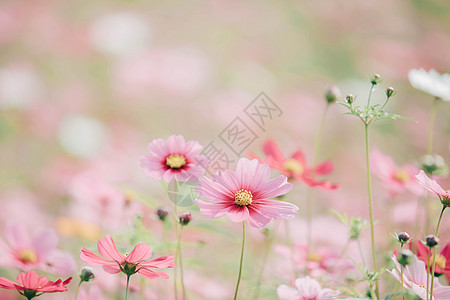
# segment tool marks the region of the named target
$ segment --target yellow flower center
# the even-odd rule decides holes
[[[409,173],[404,169],[400,169],[393,175],[394,179],[402,183],[405,183],[411,180],[411,177]]]
[[[252,197],[252,193],[251,192],[247,190],[241,189],[235,193],[235,203],[240,206],[246,206],[251,204],[253,199]]]
[[[169,168],[174,169],[179,169],[186,165],[186,160],[184,156],[183,155],[175,154],[170,154],[166,159],[166,164]]]
[[[307,254],[307,259],[308,261],[321,262],[322,260],[322,256],[320,254],[312,252],[311,252]]]
[[[33,263],[37,262],[38,258],[37,255],[34,250],[30,249],[24,249],[20,251],[18,257],[23,263]]]
[[[439,254],[436,254],[435,261],[435,266],[442,270],[445,269],[446,263],[446,259],[443,255]],[[429,265],[432,266],[433,258],[431,257],[430,256]]]
[[[290,172],[300,175],[303,173],[304,169],[303,165],[298,161],[294,159],[291,158],[286,161],[283,166],[284,169]]]

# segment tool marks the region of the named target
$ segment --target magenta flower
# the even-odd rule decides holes
[[[42,277],[38,276],[36,272],[30,271],[26,273],[21,273],[17,276],[16,283],[6,278],[0,277],[0,288],[16,290],[22,295],[29,299],[40,296],[44,293],[48,293],[63,292],[67,291],[66,285],[70,283],[72,277],[68,278],[64,282],[60,279],[55,282],[49,281],[46,277]]]
[[[185,142],[184,137],[180,135],[172,135],[165,141],[159,138],[154,140],[148,145],[151,155],[145,155],[140,158],[140,165],[147,170],[149,175],[152,179],[159,180],[163,179],[164,181],[169,182],[174,179],[177,181],[197,181],[200,176],[204,174],[204,169],[208,161],[206,157],[199,155],[203,148],[197,141],[191,141]]]
[[[403,272],[403,286],[407,289],[412,291],[422,299],[426,299],[427,274],[424,262],[419,260],[414,254],[413,262],[405,266]],[[434,281],[433,296],[431,300],[445,300],[450,299],[450,286],[443,286],[436,280]],[[392,259],[394,261],[396,268],[392,269],[391,271],[387,270],[395,279],[401,282],[400,272],[401,266],[398,262],[395,256],[393,256]],[[431,282],[431,275],[427,275],[429,276],[429,282]]]
[[[339,186],[328,181],[319,181],[314,178],[320,176],[330,174],[333,170],[334,167],[332,161],[327,161],[314,167],[307,167],[305,158],[303,152],[299,150],[293,153],[287,160],[279,148],[275,141],[269,139],[263,143],[263,151],[267,158],[264,160],[251,153],[249,155],[251,159],[256,158],[259,162],[268,164],[271,168],[280,172],[289,178],[291,181],[300,180],[311,187],[320,187],[326,189],[337,189]]]
[[[228,170],[223,172],[219,171],[209,179],[205,177],[201,178],[196,190],[199,195],[209,202],[195,199],[200,208],[200,212],[207,218],[216,218],[227,215],[232,222],[244,222],[246,219],[251,226],[259,228],[264,227],[271,219],[289,219],[294,217],[298,210],[298,206],[282,201],[269,199],[285,194],[292,188],[292,184],[287,182],[287,178],[282,175],[270,180],[270,169],[268,165],[261,164],[255,159],[251,161],[245,158],[241,158],[238,162],[236,172]]]
[[[450,191],[448,190],[444,190],[436,181],[429,178],[428,178],[423,170],[421,170],[420,173],[415,176],[419,184],[424,188],[430,192],[431,192],[437,195],[441,201],[443,205],[448,206],[450,206]]]
[[[387,191],[390,197],[394,197],[399,194],[405,191],[409,191],[415,195],[420,196],[423,191],[414,179],[415,174],[419,171],[413,164],[405,164],[401,166],[397,166],[391,157],[385,155],[377,150],[371,151],[370,160],[372,170],[381,181],[384,187]]]
[[[301,299],[310,300],[318,300],[335,299],[334,297],[338,296],[340,293],[339,291],[321,287],[318,281],[317,281],[307,276],[303,278],[299,278],[295,280],[295,284],[296,288],[290,287],[286,285],[280,285],[277,289],[278,296],[280,300],[297,300]]]
[[[128,277],[136,273],[138,273],[147,278],[152,279],[160,277],[167,279],[170,277],[165,272],[161,271],[154,271],[150,269],[172,268],[176,267],[173,263],[174,259],[173,255],[166,256],[157,258],[153,260],[148,260],[152,254],[152,248],[144,243],[137,244],[132,252],[124,255],[119,253],[111,236],[106,235],[106,237],[98,241],[97,245],[100,253],[104,258],[98,256],[84,247],[82,248],[80,258],[86,263],[94,265],[101,265],[105,271],[111,274],[115,274],[121,272],[125,273]]]
[[[27,271],[34,269],[38,269],[47,272],[63,275],[71,274],[75,268],[75,262],[73,258],[69,253],[61,251],[57,249],[58,241],[58,237],[55,231],[50,229],[45,229],[38,232],[31,237],[25,227],[19,223],[9,223],[5,229],[6,243],[0,240],[0,248],[1,254],[0,265],[8,267],[16,267],[22,270]]]

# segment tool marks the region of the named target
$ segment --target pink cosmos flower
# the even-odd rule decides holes
[[[70,277],[63,282],[60,278],[56,282],[50,281],[45,277],[41,277],[37,275],[35,271],[30,271],[26,273],[20,273],[17,277],[17,283],[5,278],[0,277],[0,287],[6,289],[16,290],[22,295],[30,299],[37,297],[45,293],[65,292],[67,289],[66,285],[70,283],[72,277]]]
[[[299,269],[307,268],[308,272],[311,276],[316,278],[330,274],[341,274],[345,271],[352,269],[353,264],[344,258],[341,258],[339,253],[336,251],[327,247],[320,247],[312,251],[307,251],[309,250],[306,244],[293,243],[293,247],[287,247],[283,245],[278,245],[275,247],[275,251],[289,259],[290,263],[294,262]]]
[[[197,141],[191,141],[185,142],[184,136],[178,135],[172,135],[165,141],[159,138],[154,140],[148,145],[151,155],[145,155],[140,158],[140,165],[147,170],[149,175],[152,179],[159,180],[163,179],[164,181],[169,182],[174,179],[177,181],[196,181],[204,172],[204,168],[207,163],[207,158],[203,156],[199,155],[203,148]]]
[[[421,261],[415,256],[413,258],[413,262],[406,266],[403,271],[403,286],[407,289],[412,291],[422,299],[426,299],[427,272],[425,268],[425,263]],[[445,300],[450,299],[450,286],[442,286],[438,280],[434,280],[433,295],[432,300]],[[401,267],[397,260],[395,256],[391,257],[397,267],[391,270],[392,271],[387,270],[394,278],[401,282],[400,271]],[[431,282],[431,275],[427,275],[430,277],[428,282]]]
[[[152,279],[160,277],[167,279],[170,277],[164,272],[150,270],[152,269],[171,268],[176,267],[173,263],[174,259],[173,255],[166,256],[157,258],[153,260],[148,260],[152,254],[152,248],[144,243],[137,244],[131,253],[123,255],[117,249],[111,236],[106,235],[106,237],[98,241],[97,245],[100,254],[108,259],[100,257],[83,247],[80,257],[85,263],[96,265],[101,265],[105,271],[111,274],[115,274],[121,271],[128,276],[138,273],[147,278]]]
[[[430,192],[431,192],[437,195],[440,199],[443,205],[448,206],[450,206],[450,192],[449,190],[445,190],[434,180],[433,180],[426,176],[425,172],[421,169],[420,173],[415,176],[419,184],[424,188]]]
[[[318,165],[314,168],[308,168],[306,165],[306,161],[303,152],[299,150],[294,153],[290,158],[286,159],[279,148],[275,141],[271,140],[267,140],[263,145],[263,151],[266,155],[266,160],[259,158],[252,153],[249,154],[250,158],[256,158],[261,163],[266,163],[272,168],[279,171],[291,180],[301,180],[309,186],[313,187],[317,186],[326,189],[335,189],[339,186],[328,181],[318,181],[314,179],[315,176],[320,175],[327,175],[333,171],[333,163],[330,161],[325,162]]]
[[[297,300],[301,299],[310,300],[320,300],[333,299],[341,293],[339,291],[321,287],[318,281],[317,281],[307,276],[303,278],[299,278],[295,280],[295,284],[296,288],[290,287],[286,285],[281,285],[277,288],[277,292],[280,300]]]
[[[401,166],[397,166],[391,157],[385,155],[378,150],[372,150],[370,157],[370,161],[373,172],[378,176],[391,198],[407,190],[415,195],[420,196],[423,191],[414,179],[414,175],[419,171],[413,164],[405,164]]]
[[[287,182],[287,178],[282,175],[270,180],[270,169],[268,165],[261,164],[255,159],[251,161],[245,158],[241,158],[238,162],[236,172],[228,170],[223,172],[219,171],[209,179],[205,177],[201,178],[196,190],[199,195],[210,202],[206,202],[198,199],[196,201],[200,208],[200,212],[207,218],[216,218],[227,215],[232,222],[241,222],[247,220],[251,226],[258,228],[264,227],[271,219],[292,219],[298,210],[297,206],[283,201],[275,200],[266,200],[285,194],[292,188],[292,184]]]
[[[440,254],[436,254],[435,259],[435,274],[445,274],[449,282],[450,280],[450,243],[448,243],[441,249]],[[418,258],[425,263],[426,267],[428,267],[428,262],[429,256],[428,256],[430,249],[421,242],[419,241],[414,241],[408,245],[410,250],[416,253]],[[430,266],[432,263],[433,250],[430,254]]]
[[[47,272],[65,275],[71,274],[75,268],[75,262],[73,258],[69,253],[57,250],[58,241],[58,237],[54,230],[48,229],[42,230],[30,237],[26,229],[22,224],[16,223],[9,223],[6,227],[5,232],[7,243],[0,240],[0,265],[11,267],[15,267],[27,271],[33,269],[39,269]]]

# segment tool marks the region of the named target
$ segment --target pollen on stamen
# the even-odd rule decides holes
[[[165,161],[166,166],[172,169],[179,169],[186,165],[186,159],[183,155],[177,154],[170,154],[166,159],[166,163]]]
[[[247,190],[241,189],[235,193],[235,203],[240,206],[246,206],[251,204],[253,200],[253,197],[251,192]]]

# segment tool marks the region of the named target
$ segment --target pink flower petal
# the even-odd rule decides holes
[[[232,205],[226,214],[229,219],[233,222],[242,222],[246,220],[249,216],[249,211],[247,207],[245,206]]]
[[[145,243],[141,243],[137,245],[136,246],[133,250],[125,259],[128,262],[133,263],[137,263],[142,260],[145,260],[150,258],[152,254],[152,248],[146,244]]]
[[[203,200],[196,199],[196,203],[197,203],[200,209],[201,214],[207,218],[217,218],[225,215],[229,210],[230,204],[226,203],[210,203],[202,201]]]
[[[263,152],[267,155],[265,156],[270,156],[274,159],[279,162],[283,162],[287,159],[285,159],[283,154],[279,148],[275,141],[271,140],[267,140],[263,145]]]
[[[117,265],[117,263],[113,261],[109,260],[107,260],[95,254],[89,250],[83,247],[81,251],[80,258],[86,263],[96,265]]]
[[[106,235],[103,239],[99,240],[97,244],[100,254],[105,257],[114,260],[119,263],[123,262],[125,257],[123,255],[119,253],[115,245],[113,240],[110,235]]]

